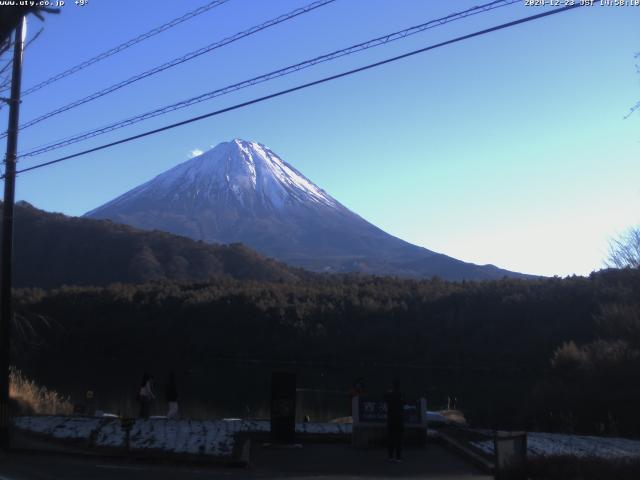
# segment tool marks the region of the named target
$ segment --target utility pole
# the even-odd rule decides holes
[[[12,264],[13,224],[15,189],[16,163],[19,121],[19,116],[23,47],[26,17],[22,18],[16,25],[13,59],[11,94],[9,101],[9,114],[7,144],[5,163],[5,171],[4,194],[0,275],[0,449],[10,449],[9,375],[10,359],[10,339],[12,312],[11,296],[12,292]]]

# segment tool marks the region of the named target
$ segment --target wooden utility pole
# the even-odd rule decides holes
[[[12,261],[13,227],[17,147],[18,137],[23,47],[26,16],[17,23],[15,31],[11,91],[11,96],[9,100],[9,114],[5,170],[4,195],[0,275],[0,448],[6,449],[10,448],[9,374],[10,360],[10,339],[12,312],[11,296],[12,292]]]

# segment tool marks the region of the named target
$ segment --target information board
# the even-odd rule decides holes
[[[364,423],[386,423],[387,415],[387,405],[385,401],[377,397],[363,396],[359,396],[359,422]],[[405,401],[403,406],[404,420],[405,425],[416,424],[421,424],[420,405],[420,401]]]

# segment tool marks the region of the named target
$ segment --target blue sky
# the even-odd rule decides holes
[[[78,216],[189,158],[189,152],[238,137],[266,144],[347,207],[395,236],[463,260],[543,275],[587,274],[602,267],[610,237],[640,222],[640,114],[622,118],[640,98],[640,75],[636,72],[634,54],[640,51],[640,7],[596,7],[582,8],[442,48],[343,79],[20,176],[17,182],[17,197],[44,209]],[[274,27],[28,129],[20,134],[20,151],[347,46],[477,5],[479,1],[373,0],[341,0]],[[200,16],[24,98],[20,120],[25,121],[168,60],[306,4],[312,0],[232,0]],[[206,1],[91,0],[82,8],[68,1],[59,16],[47,16],[44,32],[25,54],[24,88],[201,5]],[[525,7],[523,3],[444,25],[435,29],[161,117],[23,162],[23,167],[223,107],[497,24],[543,11],[538,7]],[[36,18],[29,19],[30,36],[42,25]],[[6,124],[6,108],[0,112],[0,122]]]

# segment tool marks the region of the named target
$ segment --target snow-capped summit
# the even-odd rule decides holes
[[[386,233],[349,210],[263,144],[235,138],[176,166],[100,207],[88,212],[86,216],[94,218],[106,218],[140,228],[163,230],[203,241],[225,243],[241,242],[263,253],[294,265],[321,271],[356,271],[417,277],[438,275],[450,279],[500,278],[505,275],[518,275],[489,265],[479,266],[463,262],[408,243]]]
[[[166,199],[167,192],[171,194],[170,202],[190,203],[194,205],[213,200],[236,201],[246,207],[272,208],[281,209],[290,203],[313,202],[329,207],[339,207],[338,203],[321,189],[264,145],[239,139],[235,139],[229,142],[225,142],[159,175],[155,178],[97,209],[90,212],[86,216],[93,216],[99,210],[125,204],[136,199]]]

